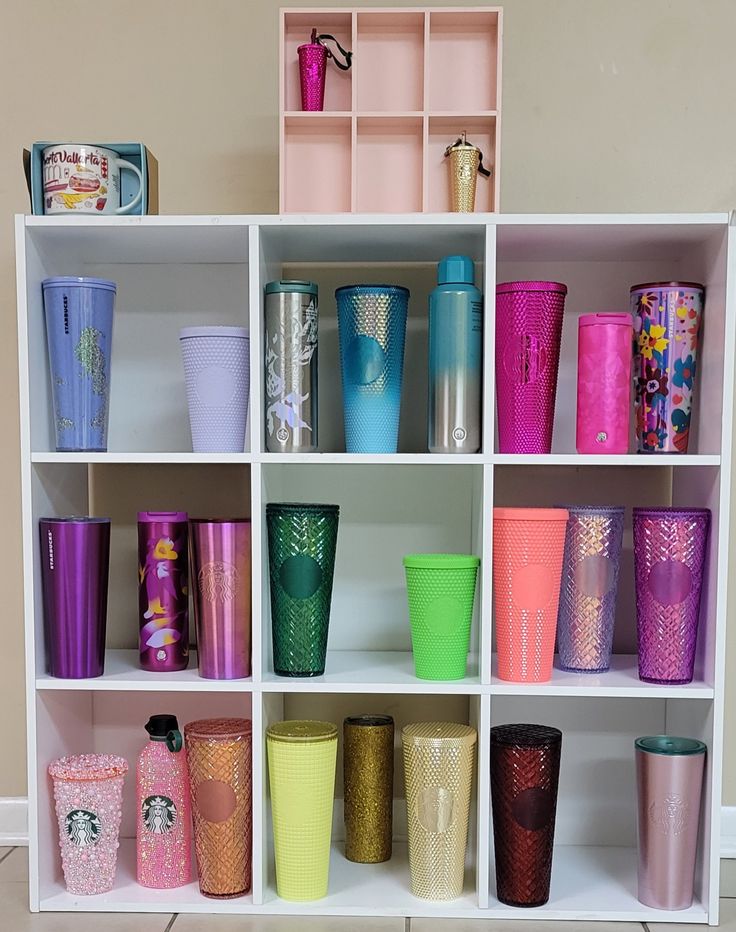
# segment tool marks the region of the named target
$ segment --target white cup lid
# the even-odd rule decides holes
[[[182,328],[179,335],[180,340],[198,337],[220,337],[248,339],[250,334],[246,328],[234,326],[197,326]]]

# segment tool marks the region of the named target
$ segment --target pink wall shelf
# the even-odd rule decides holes
[[[360,8],[352,9],[281,9],[280,117],[280,213],[390,213],[447,212],[449,208],[449,173],[444,151],[463,131],[483,152],[485,165],[492,170],[492,178],[477,177],[476,212],[499,211],[500,169],[502,11],[500,7],[448,8]],[[324,112],[301,112],[297,46],[307,41],[313,27],[336,36],[341,45],[354,51],[352,69],[344,73],[328,63]]]

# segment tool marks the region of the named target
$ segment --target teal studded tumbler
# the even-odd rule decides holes
[[[271,503],[266,505],[266,516],[269,552],[273,657],[274,673],[283,676],[318,676],[324,674],[339,516],[339,506],[327,504]]]
[[[340,288],[336,291],[344,412],[346,451],[350,453],[397,453],[404,352],[409,291],[401,286],[387,285],[354,285]]]

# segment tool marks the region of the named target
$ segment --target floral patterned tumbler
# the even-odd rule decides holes
[[[63,871],[67,890],[72,895],[91,895],[109,892],[113,888],[119,843],[118,839],[121,817],[123,781],[129,765],[123,758],[105,754],[85,754],[63,757],[54,761],[47,768],[53,784]]]
[[[645,682],[668,684],[686,684],[692,682],[700,608],[700,600],[711,511],[707,509],[635,508],[633,525],[639,676]]]
[[[639,453],[687,453],[694,394],[698,340],[704,306],[704,285],[684,282],[660,282],[637,285],[631,288],[631,307],[635,321],[635,345],[634,376],[637,442]]]

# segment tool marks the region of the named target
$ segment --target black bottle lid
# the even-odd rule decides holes
[[[167,714],[157,714],[150,717],[148,723],[144,726],[152,740],[161,741],[166,741],[169,732],[179,730],[178,722],[175,715]]]

